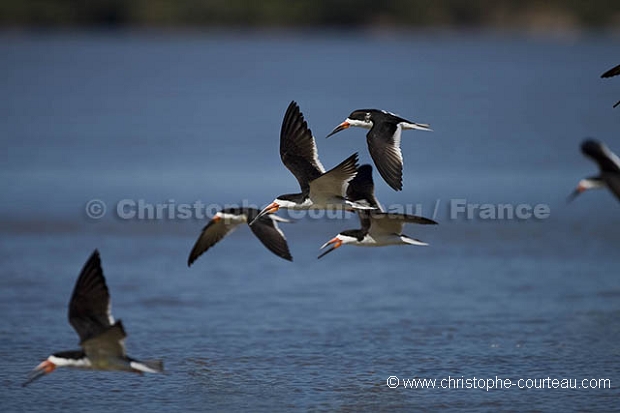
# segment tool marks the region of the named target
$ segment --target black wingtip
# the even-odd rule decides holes
[[[391,188],[395,191],[402,191],[403,185],[402,175],[393,174],[393,171],[387,171],[377,168],[380,174],[384,180],[388,185]]]
[[[614,67],[605,72],[601,75],[601,78],[607,78],[615,76],[620,74],[620,65],[618,65]]]
[[[294,100],[292,100],[289,104],[285,113],[285,118],[287,114],[288,115],[290,116],[294,113],[301,113],[300,107],[299,107],[298,103]],[[302,117],[303,119],[303,114]]]
[[[354,165],[356,172],[358,168],[359,156],[358,152],[356,152],[340,163],[342,164],[346,164],[353,165],[353,167]]]
[[[198,240],[190,252],[190,253],[187,260],[187,264],[188,268],[195,262],[199,255],[199,254],[196,253],[196,246],[198,242]]]
[[[80,273],[80,276],[85,273],[90,271],[94,269],[99,273],[103,272],[101,264],[100,252],[96,248],[89,257],[85,263]]]
[[[580,148],[581,152],[585,155],[593,159],[599,161],[597,160],[607,157],[604,153],[604,144],[600,141],[592,138],[588,138],[581,142]]]
[[[398,178],[393,179],[391,178],[386,178],[386,177],[382,175],[382,176],[387,184],[394,190],[398,192],[398,191],[402,191],[403,187],[403,185],[402,176]]]
[[[99,249],[95,249],[92,253],[87,262],[95,261],[99,261],[100,263],[100,254],[98,250]]]

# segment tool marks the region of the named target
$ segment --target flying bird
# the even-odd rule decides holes
[[[601,78],[607,78],[615,76],[620,74],[620,65],[618,65],[603,73],[601,76]],[[620,101],[619,101],[612,107],[616,108],[619,104],[620,106]]]
[[[575,190],[569,196],[568,200],[570,201],[583,192],[590,189],[597,189],[607,187],[620,201],[620,160],[617,155],[612,152],[604,143],[593,139],[587,139],[581,145],[581,150],[583,154],[597,163],[600,171],[599,175],[588,177],[580,180]]]
[[[327,172],[319,160],[315,140],[296,102],[292,100],[287,109],[282,124],[280,136],[280,156],[283,163],[297,179],[302,193],[280,195],[270,204],[261,211],[257,218],[252,221],[251,226],[263,215],[275,213],[281,208],[298,210],[313,209],[323,209],[327,210],[338,209],[352,210],[369,208],[346,199],[346,190],[348,183],[357,173],[358,154],[355,153]]]
[[[402,180],[403,158],[400,146],[402,130],[413,129],[428,131],[432,131],[429,125],[409,121],[397,115],[383,110],[373,109],[360,109],[354,111],[340,124],[328,134],[327,138],[351,126],[370,129],[366,136],[368,149],[375,165],[386,183],[396,191],[402,190]]]
[[[252,222],[261,212],[255,208],[243,207],[238,208],[225,208],[215,214],[215,215],[203,229],[190,253],[188,260],[188,266],[191,266],[196,259],[214,245],[237,228],[240,224]],[[259,218],[250,228],[254,234],[266,248],[276,255],[287,260],[292,261],[292,257],[285,236],[278,226],[277,222],[290,222],[290,220],[274,215],[267,215]]]
[[[372,177],[372,165],[363,165],[358,168],[357,176],[350,182],[347,194],[349,198],[358,202],[365,202],[369,205],[378,208],[374,210],[365,210],[357,211],[362,228],[342,231],[320,248],[323,249],[332,246],[317,257],[320,258],[346,244],[357,246],[376,247],[392,245],[412,245],[427,246],[425,242],[410,237],[402,233],[405,224],[410,223],[426,225],[434,225],[438,223],[428,218],[408,214],[384,212],[374,194],[374,185]]]
[[[67,367],[96,370],[111,370],[141,373],[145,372],[156,373],[163,371],[163,363],[159,361],[139,361],[126,355],[124,341],[126,334],[120,319],[115,322],[111,314],[110,297],[101,266],[99,252],[95,250],[84,266],[76,283],[70,300],[68,316],[69,322],[79,335],[81,349],[54,353],[36,367],[30,374],[24,386],[41,377],[52,372],[59,367]]]

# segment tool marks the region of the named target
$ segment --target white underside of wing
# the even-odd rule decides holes
[[[345,204],[356,210],[378,210],[378,208],[376,208],[370,205],[367,201],[363,200],[354,201],[344,200]]]
[[[289,219],[287,219],[274,214],[269,216],[274,222],[274,226],[275,224],[275,222],[281,222],[288,223],[293,222]]]
[[[428,131],[432,131],[429,124],[413,123],[406,122],[402,122],[398,124],[403,128],[401,129],[411,129]]]
[[[393,140],[393,152],[397,155],[399,159],[401,164],[403,164],[403,159],[402,152],[400,148],[401,142],[401,135],[403,126],[402,122],[397,125],[397,126],[396,130],[392,138]]]
[[[108,302],[107,310],[107,314],[110,325],[112,325],[116,322],[115,321],[111,313],[111,304],[112,303]]]
[[[158,373],[161,371],[151,368],[144,364],[136,361],[132,361],[129,363],[130,367],[134,369],[142,372],[151,373]]]
[[[273,224],[273,225],[276,230],[285,241],[286,239],[286,238],[283,232],[279,227],[277,223],[278,221],[283,222],[289,222],[291,221],[277,216],[275,215],[271,215],[268,217],[272,220]]]
[[[401,236],[400,238],[402,242],[402,243],[410,245],[423,246],[428,246],[429,244],[420,240],[411,238],[406,236]]]
[[[612,162],[620,169],[620,158],[614,153],[605,145],[603,145],[603,151]]]
[[[315,138],[312,135],[312,144],[313,142],[312,149],[313,147],[312,153],[313,161],[316,166],[317,166],[321,173],[324,173],[326,170],[320,161],[318,155],[318,151]]]
[[[365,247],[376,247],[396,245],[408,245],[427,246],[428,244],[419,240],[410,238],[404,235],[392,234],[380,234],[382,235],[375,234],[371,235],[369,232],[364,239],[360,242],[359,242],[354,245]]]

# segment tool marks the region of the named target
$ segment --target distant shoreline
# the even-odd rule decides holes
[[[543,2],[532,0],[472,0],[468,1],[436,0],[431,3],[422,0],[398,1],[389,0],[378,2],[371,0],[317,2],[312,0],[250,2],[241,0],[207,1],[156,0],[152,1],[100,1],[86,2],[75,0],[20,1],[0,0],[0,29],[75,28],[116,28],[195,29],[199,30],[222,29],[306,28],[371,30],[396,29],[495,29],[533,32],[554,33],[595,30],[616,32],[620,30],[620,2],[604,0],[577,2],[550,0]]]

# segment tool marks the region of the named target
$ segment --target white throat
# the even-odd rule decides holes
[[[309,209],[313,204],[313,202],[308,198],[307,198],[300,204],[287,200],[275,199],[274,203],[278,204],[279,208],[284,209],[289,209],[300,210]]]
[[[373,126],[373,122],[369,120],[370,121],[356,120],[347,118],[346,121],[351,127],[360,127],[366,129],[371,129]]]

